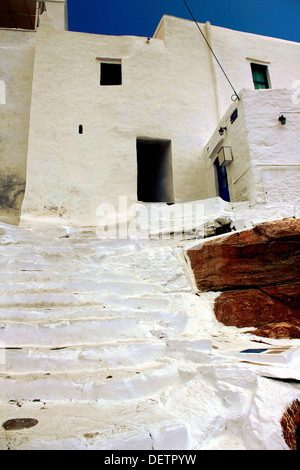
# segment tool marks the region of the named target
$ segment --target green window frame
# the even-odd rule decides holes
[[[253,63],[251,63],[251,66],[253,81],[255,89],[268,89],[270,88],[268,76],[268,67],[265,65]]]

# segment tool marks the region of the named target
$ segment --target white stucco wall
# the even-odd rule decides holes
[[[249,130],[247,126],[247,117],[245,113],[243,98],[244,89],[240,93],[240,101],[237,101],[231,105],[219,123],[211,138],[205,146],[204,153],[204,158],[206,162],[207,172],[207,191],[210,197],[219,196],[217,180],[214,163],[222,146],[231,148],[233,159],[232,163],[226,167],[228,182],[229,186],[230,200],[234,202],[249,201],[255,201],[256,197],[254,180],[248,136]],[[232,124],[230,119],[231,115],[237,108],[238,118]],[[218,134],[221,127],[225,128],[223,135]]]
[[[271,89],[283,88],[292,89],[295,81],[300,79],[300,43],[231,30],[221,27],[211,26],[208,22],[205,27],[209,33],[210,43],[217,57],[237,92],[243,89],[254,89],[251,70],[251,62],[264,64],[268,67]],[[230,87],[215,59],[213,62],[217,83],[216,88],[218,99],[220,114],[220,120],[230,105],[230,97],[233,92]]]
[[[33,72],[35,56],[36,31],[0,28],[0,117],[1,121],[0,140],[1,167],[0,176],[0,220],[6,222],[15,224],[19,223],[21,208],[25,189],[29,132],[29,126],[31,107]],[[65,29],[67,25],[67,19],[66,15],[67,7],[65,0],[51,0],[46,2],[47,11],[40,16],[40,28],[50,28]]]
[[[68,28],[67,6],[67,2],[64,0],[47,0],[45,4],[46,6],[46,11],[40,16],[39,23],[39,28],[49,28],[57,30],[67,30]]]
[[[255,92],[245,91],[243,95],[243,101],[246,114],[250,153],[256,188],[256,201],[261,202],[269,201],[274,202],[300,202],[299,184],[300,180],[300,106],[294,103],[292,90],[278,89],[276,90],[259,90]],[[282,125],[278,119],[282,114],[287,118],[286,124]]]
[[[0,29],[0,81],[1,85],[0,100],[0,118],[1,122],[0,137],[0,150],[1,160],[0,183],[0,221],[17,223],[19,218],[21,204],[25,187],[27,152],[32,81],[35,44],[35,31],[13,31]]]
[[[31,107],[25,199],[22,208],[22,221],[37,217],[63,218],[72,222],[91,223],[101,203],[108,202],[117,207],[119,196],[127,196],[129,205],[137,201],[137,171],[136,138],[171,139],[175,201],[180,202],[215,197],[216,190],[211,157],[207,161],[206,145],[229,107],[240,106],[240,102],[232,102],[231,97],[233,92],[193,22],[164,15],[153,38],[148,42],[147,38],[94,35],[65,31],[63,17],[64,1],[49,2],[48,14],[43,13],[37,33]],[[272,87],[291,88],[300,77],[299,44],[218,28],[207,23],[201,27],[237,91],[254,88],[250,66],[251,60],[268,64]],[[243,141],[243,149],[235,154],[235,164],[228,168],[232,198],[237,201],[256,199],[256,191],[266,194],[265,187],[270,179],[269,164],[261,171],[255,172],[252,167],[259,164],[252,160],[252,146],[256,143],[248,143],[248,129],[243,105],[240,110],[239,119],[228,133],[233,146],[238,147]],[[123,86],[100,86],[100,58],[116,58],[122,60]],[[83,135],[78,134],[79,124],[83,126]]]
[[[201,48],[197,61],[192,46],[196,39],[189,31],[167,48],[164,41],[152,38],[149,44],[145,38],[104,36],[40,29],[37,34],[37,40],[32,102],[27,175],[27,187],[22,214],[53,216],[68,214],[72,219],[95,217],[98,205],[105,201],[117,204],[119,195],[127,196],[129,205],[137,200],[136,138],[142,137],[172,140],[173,177],[176,200],[202,199],[206,197],[206,183],[201,150],[211,129],[211,122],[217,123],[213,103],[213,89],[209,94],[203,89],[210,80],[210,68],[204,65],[208,59],[208,51]],[[100,62],[97,57],[122,58],[123,86],[101,87],[99,83],[100,73]],[[78,135],[78,127],[81,123],[84,131],[83,135]],[[191,70],[187,73],[186,62],[191,63]],[[178,53],[178,48],[181,43],[182,53]]]
[[[230,196],[231,202],[236,202],[248,200],[255,203],[278,202],[300,203],[299,183],[300,179],[300,108],[293,100],[293,91],[284,89],[266,90],[249,90],[245,89],[240,92],[241,100],[230,107],[221,120],[218,127],[205,147],[208,178],[208,183],[212,196],[217,195],[217,188],[214,182],[214,172],[213,163],[221,146],[228,146],[232,148],[233,161],[227,168]],[[238,118],[231,125],[230,116],[236,107],[238,111]],[[218,134],[218,130],[221,126],[228,128],[222,137]],[[286,125],[282,125],[278,119],[283,114],[287,119]]]

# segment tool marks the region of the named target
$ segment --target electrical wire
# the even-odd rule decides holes
[[[226,78],[231,87],[234,92],[234,93],[231,97],[232,101],[240,100],[240,98],[238,94],[234,88],[232,84],[222,66],[216,55],[213,50],[205,36],[200,27],[192,12],[187,3],[185,0],[183,0],[184,3],[194,21],[201,34],[209,48],[217,62]]]

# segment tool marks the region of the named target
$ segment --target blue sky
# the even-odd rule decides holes
[[[68,0],[69,30],[74,31],[108,35],[128,35],[152,37],[163,14],[171,15],[182,18],[192,19],[182,0]],[[205,1],[199,0],[186,0],[197,21],[203,23],[207,21],[214,25],[251,33],[280,38],[293,41],[300,42],[300,0],[209,0]]]

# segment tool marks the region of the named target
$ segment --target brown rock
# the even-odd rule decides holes
[[[300,450],[300,400],[295,400],[286,410],[281,420],[281,425],[283,433],[284,438],[286,443],[291,450]]]
[[[217,320],[228,326],[236,326],[241,328],[249,326],[258,327],[265,324],[277,322],[292,322],[300,319],[300,309],[286,305],[277,300],[276,297],[272,297],[266,293],[258,289],[249,289],[245,290],[227,291],[220,294],[215,301],[214,309]],[[299,296],[300,286],[299,282],[295,293],[295,297]],[[290,304],[294,303],[291,299]],[[289,297],[292,298],[291,292]]]
[[[230,288],[236,288],[269,286],[278,283],[299,281],[300,275],[300,219],[285,219],[280,221],[261,224],[252,229],[220,237],[207,241],[202,245],[188,250],[188,255],[199,291],[220,291]]]
[[[270,297],[291,309],[298,311],[300,314],[300,281],[298,282],[285,284],[283,285],[275,285],[261,288],[261,290],[270,296]]]
[[[31,418],[18,418],[14,419],[10,419],[3,423],[3,428],[8,431],[13,430],[19,430],[23,429],[30,428],[38,424],[38,420]]]
[[[253,335],[277,339],[283,338],[288,339],[300,339],[300,320],[298,324],[295,320],[293,323],[286,322],[267,324],[262,326],[251,332]]]
[[[239,232],[207,241],[202,245],[189,250],[188,254],[195,279],[199,291],[221,291],[220,296],[216,299],[214,308],[217,319],[225,325],[241,327],[257,327],[257,334],[261,336],[293,338],[300,338],[300,281],[300,219],[285,219],[279,221],[261,224],[250,230]]]

